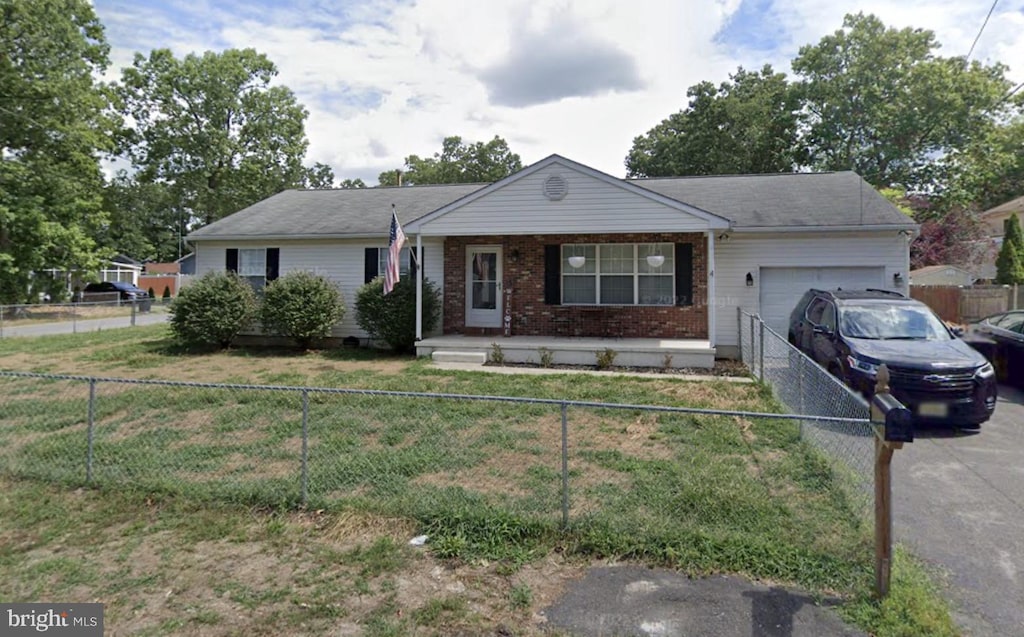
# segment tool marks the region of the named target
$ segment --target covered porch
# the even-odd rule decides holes
[[[615,352],[614,365],[631,367],[710,368],[714,365],[715,349],[707,339],[608,338],[594,337],[562,337],[517,335],[507,336],[471,336],[454,334],[426,338],[417,342],[417,356],[429,356],[435,360],[449,362],[474,362],[483,364],[498,350],[506,362],[518,363],[543,364],[542,357],[550,353],[550,364],[596,366],[598,354],[610,350]]]

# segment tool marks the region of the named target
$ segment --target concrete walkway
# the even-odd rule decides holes
[[[10,327],[4,325],[0,338],[45,336],[50,335],[91,332],[112,329],[131,327],[131,316],[121,316],[108,318],[23,325]],[[158,312],[154,311],[150,313],[140,313],[136,315],[136,326],[149,325],[166,322],[169,318],[169,313],[162,311]]]
[[[754,382],[748,377],[720,376],[705,374],[684,374],[672,373],[642,372],[603,371],[581,368],[549,368],[518,366],[487,366],[474,363],[444,362],[432,362],[434,368],[450,371],[468,371],[510,375],[540,375],[573,374],[612,377],[626,377],[653,378],[665,380],[710,381],[721,381],[735,383],[749,383]]]

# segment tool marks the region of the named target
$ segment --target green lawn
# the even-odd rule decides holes
[[[882,608],[868,601],[872,551],[862,503],[845,488],[843,476],[800,440],[796,424],[777,419],[750,420],[630,410],[571,408],[567,411],[570,525],[562,529],[561,418],[559,406],[310,392],[307,403],[309,508],[330,519],[388,520],[387,527],[430,535],[430,559],[465,565],[488,564],[510,578],[557,556],[562,560],[631,559],[701,574],[723,571],[796,584],[815,592],[846,597],[849,617],[883,634],[953,634],[946,610],[926,585],[927,579],[908,565],[896,584],[915,602]],[[298,516],[302,487],[302,397],[300,393],[97,383],[91,485],[83,515],[112,506],[140,506],[151,501],[170,502],[167,523],[176,529],[180,510],[197,511],[213,525],[257,509],[270,518]],[[197,355],[176,350],[162,326],[84,335],[0,341],[0,368],[119,377],[541,397],[557,399],[774,411],[777,407],[761,386],[714,381],[695,383],[666,378],[527,376],[442,372],[421,361],[347,350],[306,353],[246,350]],[[6,504],[13,512],[25,505],[18,493],[42,489],[61,502],[68,494],[39,484],[85,485],[87,382],[0,378],[6,400],[0,406],[0,468],[20,480]],[[422,607],[399,607],[388,579],[366,581],[355,595],[373,597],[382,615],[345,609],[367,632],[390,626],[405,635],[415,631],[417,618],[437,617],[478,627],[463,597],[424,600]],[[91,572],[41,564],[30,550],[4,553],[6,571],[19,574],[0,597],[26,600],[60,592],[94,591],[106,571],[94,564]],[[236,604],[278,603],[296,596],[293,578],[268,589],[248,580],[217,593]],[[489,596],[515,598],[516,613],[543,601],[537,584],[510,581],[510,589]],[[400,538],[380,532],[352,550],[406,555]],[[295,617],[285,612],[279,629],[293,633]],[[187,628],[146,626],[157,635]],[[50,589],[25,588],[29,581],[49,581]],[[224,613],[202,607],[196,616],[219,617]],[[133,589],[124,592],[125,605],[133,604]],[[95,521],[108,532],[118,524]],[[128,613],[119,601],[110,612]],[[52,567],[42,580],[34,572]]]

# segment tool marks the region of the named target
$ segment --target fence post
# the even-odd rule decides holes
[[[803,354],[797,350],[797,371],[798,391],[799,413],[806,416],[806,404],[804,392],[803,372],[805,363]],[[804,419],[799,420],[799,436],[802,440],[804,436]]]
[[[765,377],[764,364],[764,357],[765,325],[764,320],[758,317],[759,325],[759,366],[758,364],[759,372],[759,379],[763,382]]]
[[[137,303],[135,299],[131,299],[131,304],[130,325],[134,328],[136,325],[136,311]]]
[[[1018,303],[1018,292],[1019,286],[1015,283],[1013,286],[1013,310],[1017,310],[1019,308]]]
[[[88,419],[87,428],[87,450],[86,483],[92,483],[94,444],[95,400],[96,379],[89,379],[89,386]]]
[[[4,313],[4,307],[1,303],[0,306],[0,338],[3,338],[3,333]]]
[[[749,320],[751,336],[750,335],[751,344],[750,361],[749,363],[752,367],[754,363],[755,353],[754,348],[756,340],[756,335],[754,329],[754,314],[749,315]]]
[[[563,530],[568,529],[569,519],[568,452],[567,403],[562,402],[561,407],[561,439],[562,445],[561,449],[562,471],[562,526]]]
[[[304,507],[308,502],[308,424],[309,402],[308,390],[302,390],[302,434],[301,457],[301,502]]]
[[[742,323],[742,308],[738,306],[737,309],[737,319],[738,349],[740,356],[740,361],[744,360],[743,359],[743,346]]]

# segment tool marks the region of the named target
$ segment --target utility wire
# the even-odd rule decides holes
[[[972,44],[966,57],[965,62],[970,59],[974,49],[980,38],[999,0],[994,0],[982,25]]]

